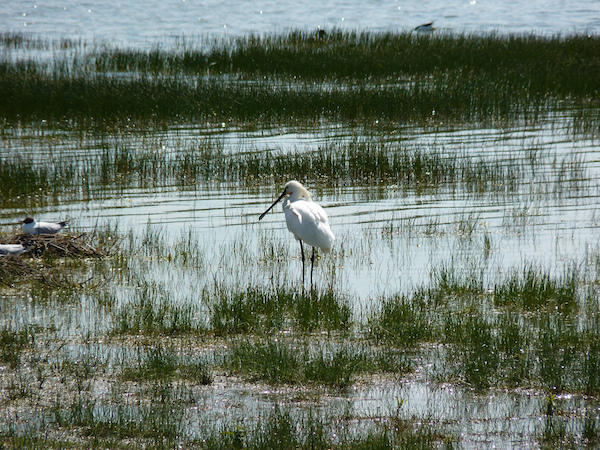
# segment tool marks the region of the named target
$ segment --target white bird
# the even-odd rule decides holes
[[[27,249],[21,244],[0,244],[0,255],[18,255],[24,252]]]
[[[423,32],[431,32],[438,28],[433,26],[433,21],[428,23],[417,26],[414,30],[414,31]]]
[[[259,221],[281,200],[287,196],[283,204],[287,227],[300,243],[303,267],[303,282],[304,284],[305,261],[303,246],[303,241],[313,247],[311,261],[311,286],[315,254],[315,248],[319,248],[325,252],[329,252],[332,248],[335,241],[335,237],[330,228],[327,214],[321,206],[313,202],[310,193],[306,190],[302,184],[297,181],[288,181],[285,186],[283,192],[279,197],[265,212],[260,215]]]
[[[38,235],[43,234],[55,234],[61,231],[66,225],[68,221],[57,222],[59,223],[51,222],[36,222],[32,217],[28,217],[21,221],[23,233],[28,234]]]

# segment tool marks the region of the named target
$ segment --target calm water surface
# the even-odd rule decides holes
[[[519,125],[509,128],[402,129],[386,138],[402,140],[414,148],[431,148],[448,157],[506,161],[506,167],[517,164],[527,167],[530,156],[539,159],[534,173],[509,192],[476,193],[444,186],[434,191],[414,192],[395,185],[376,188],[345,186],[307,186],[326,209],[338,241],[334,254],[316,269],[317,284],[327,282],[327,268],[336,265],[336,287],[349,294],[358,313],[375,308],[380,295],[406,292],[429,281],[432,272],[446,266],[459,270],[484,269],[491,284],[508,271],[532,262],[557,274],[571,264],[578,265],[599,248],[597,230],[600,220],[600,166],[597,137],[573,135],[570,122],[556,115],[534,126]],[[30,33],[44,38],[67,38],[144,48],[179,43],[184,39],[208,36],[218,37],[287,31],[291,29],[408,30],[433,19],[442,32],[557,33],[597,33],[600,28],[600,3],[594,0],[576,2],[536,1],[389,1],[227,2],[184,0],[133,2],[69,2],[52,0],[5,2],[0,9],[0,31]],[[120,232],[141,235],[151,226],[161,231],[170,245],[190,233],[198,240],[207,258],[201,271],[191,273],[162,266],[156,269],[155,281],[164,284],[175,302],[189,302],[204,287],[214,282],[269,284],[268,275],[254,262],[240,268],[238,258],[228,262],[226,256],[236,251],[248,253],[250,262],[260,259],[260,246],[275,241],[291,259],[284,263],[284,281],[297,284],[301,277],[298,245],[287,230],[280,207],[259,223],[258,217],[280,193],[282,186],[243,191],[234,186],[182,190],[169,185],[149,188],[105,189],[86,201],[69,199],[31,211],[19,205],[0,211],[0,220],[7,224],[31,214],[44,221],[71,217],[76,229],[91,229],[99,223],[118,223]],[[464,446],[497,445],[504,448],[530,442],[534,433],[539,433],[539,413],[543,400],[539,394],[523,393],[481,396],[450,386],[439,386],[423,378],[426,368],[418,368],[418,378],[361,388],[330,401],[351,402],[356,411],[375,416],[390,409],[398,397],[406,400],[403,412],[456,423]],[[326,142],[348,142],[361,132],[340,127],[306,130],[276,129],[248,133],[223,128],[218,134],[226,152],[312,151]],[[104,331],[109,317],[87,308],[84,300],[81,305],[4,305],[3,321],[54,324],[66,335],[75,337]],[[77,140],[67,134],[53,138],[37,136],[22,139],[23,130],[3,134],[0,156],[24,155],[41,163],[58,157],[78,160],[101,150],[100,142],[91,139]],[[155,147],[169,153],[175,143],[215,135],[216,131],[187,126],[121,140],[132,148]],[[221,413],[229,404],[243,402],[250,409],[268,408],[274,396],[246,389],[227,391],[216,386],[206,401]],[[555,181],[565,167],[583,166],[580,184],[564,190]],[[481,442],[493,434],[493,441]]]
[[[24,32],[46,37],[107,41],[115,44],[142,47],[168,43],[185,36],[192,37],[209,35],[217,37],[282,32],[292,29],[312,30],[317,28],[373,31],[412,30],[419,24],[433,20],[440,30],[451,32],[541,33],[545,34],[596,33],[600,30],[600,3],[594,0],[568,1],[536,0],[524,1],[454,0],[450,1],[436,0],[429,1],[375,0],[364,2],[356,0],[344,0],[293,2],[266,0],[249,1],[241,0],[230,1],[166,0],[134,1],[106,0],[101,2],[52,0],[42,2],[28,0],[16,2],[4,2],[0,11],[0,31]]]

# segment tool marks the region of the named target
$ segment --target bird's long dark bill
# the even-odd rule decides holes
[[[284,191],[274,203],[264,212],[259,216],[259,220],[260,220],[276,205],[286,194],[285,189]]]

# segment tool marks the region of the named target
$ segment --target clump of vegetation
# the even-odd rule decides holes
[[[319,330],[334,331],[347,330],[351,323],[351,317],[349,299],[330,290],[324,291],[313,289],[307,292],[299,292],[291,288],[281,287],[275,289],[251,288],[241,291],[230,292],[222,289],[211,302],[211,310],[210,329],[217,335],[243,334],[272,332],[287,327],[301,331],[309,332]]]
[[[419,298],[412,298],[412,301],[403,296],[395,296],[383,300],[380,312],[370,317],[368,325],[369,333],[376,341],[382,341],[393,345],[400,348],[409,348],[427,341],[434,336],[433,325],[431,322],[431,317],[427,309],[427,305]]]
[[[174,379],[181,379],[193,381],[203,385],[211,384],[213,379],[206,363],[201,361],[186,361],[172,351],[161,346],[157,345],[148,349],[135,366],[131,367],[126,367],[121,374],[121,378],[126,381],[148,382],[165,381],[170,381]]]
[[[150,283],[141,286],[133,292],[133,297],[131,301],[121,306],[114,316],[112,335],[173,335],[198,332],[200,328],[195,319],[194,310],[190,305],[174,305],[165,291],[158,284]]]
[[[360,433],[348,432],[349,422],[343,411],[336,412],[322,416],[312,410],[298,415],[287,409],[275,405],[254,422],[242,421],[230,423],[213,430],[207,439],[203,441],[201,447],[208,449],[230,449],[245,448],[252,449],[275,448],[281,449],[298,448],[324,449],[337,448],[362,449],[392,449],[437,448],[445,444],[450,449],[452,439],[430,425],[421,425],[407,421],[404,426],[395,427],[384,422],[377,424],[372,422]]]
[[[514,272],[502,283],[496,285],[494,291],[494,303],[498,306],[512,306],[528,310],[536,310],[540,308],[550,308],[557,307],[564,311],[571,309],[576,305],[577,300],[578,272],[572,269],[564,275],[563,279],[552,279],[548,273],[534,267],[530,266],[524,268],[522,273]]]
[[[22,351],[33,344],[34,334],[30,328],[17,331],[5,326],[0,331],[0,363],[7,364],[14,369],[18,368],[20,364],[20,356]]]
[[[583,105],[588,101],[596,102],[598,63],[588,56],[598,52],[600,40],[594,36],[541,37],[537,36],[463,35],[416,36],[410,33],[337,32],[318,42],[301,32],[292,32],[287,35],[228,39],[202,50],[103,50],[64,64],[27,63],[4,61],[0,66],[0,116],[12,119],[40,119],[60,121],[65,117],[90,125],[127,120],[159,122],[208,120],[265,121],[293,123],[314,120],[315,112],[327,119],[364,123],[383,118],[397,122],[428,122],[434,118],[445,121],[478,121],[535,117],[548,108],[567,100]],[[261,79],[248,90],[246,84],[224,74]],[[129,76],[108,76],[121,71]]]

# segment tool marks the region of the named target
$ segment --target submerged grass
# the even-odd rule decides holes
[[[291,179],[299,179],[306,183],[364,186],[387,186],[391,184],[398,189],[415,191],[421,193],[460,189],[470,193],[481,194],[489,193],[503,195],[516,194],[526,190],[526,194],[564,197],[582,189],[591,181],[586,167],[576,156],[549,155],[534,166],[528,164],[530,154],[526,149],[508,156],[498,154],[475,158],[443,154],[443,149],[417,146],[403,141],[383,142],[365,138],[356,138],[344,143],[334,142],[307,149],[269,150],[259,152],[225,151],[223,142],[209,139],[196,139],[169,149],[157,148],[144,142],[126,142],[106,143],[100,154],[92,154],[84,157],[76,163],[69,158],[59,159],[51,166],[20,159],[5,158],[5,164],[0,165],[0,174],[5,170],[5,176],[0,176],[0,189],[8,194],[1,200],[8,208],[17,203],[38,207],[66,198],[86,200],[102,191],[134,187],[149,188],[172,186],[185,190],[232,184],[253,187],[264,185],[281,184]],[[544,191],[532,191],[537,180]],[[47,182],[54,186],[50,191],[44,188]],[[22,176],[26,179],[23,183],[13,183]]]

